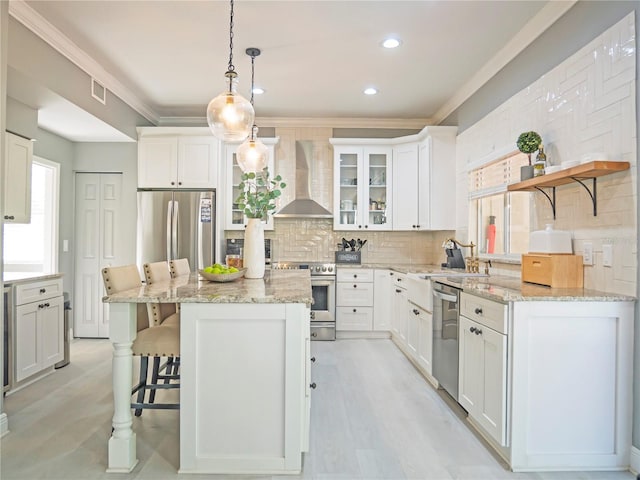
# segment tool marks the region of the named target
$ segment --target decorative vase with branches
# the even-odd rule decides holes
[[[264,227],[262,222],[267,220],[270,213],[273,213],[276,208],[276,200],[281,194],[281,190],[287,186],[279,174],[271,179],[268,168],[264,168],[260,173],[251,172],[243,173],[240,182],[237,187],[240,193],[235,202],[249,220],[245,231],[244,252],[243,263],[246,268],[245,277],[255,279],[264,277],[265,266],[264,245]]]

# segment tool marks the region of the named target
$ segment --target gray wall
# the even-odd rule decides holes
[[[640,117],[637,103],[640,96],[640,61],[637,37],[640,32],[640,3],[636,1],[579,1],[577,4],[496,75],[485,85],[443,121],[442,125],[458,125],[460,133],[470,127],[508,99],[536,80],[577,51],[586,44],[631,12],[635,12],[636,50],[636,124],[637,152],[640,151],[640,137],[639,133]],[[640,449],[640,320],[636,304],[635,333],[633,446]],[[636,297],[640,298],[640,269],[636,284]],[[640,211],[635,224],[640,226]],[[636,190],[640,192],[640,178]]]
[[[25,77],[73,103],[127,135],[132,139],[137,140],[136,126],[146,126],[152,124],[109,91],[106,106],[91,97],[91,77],[33,33],[12,17],[9,22],[9,42],[8,65]],[[30,105],[36,109],[40,105]],[[7,92],[11,95],[11,89]]]

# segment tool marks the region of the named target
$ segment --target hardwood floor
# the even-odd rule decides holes
[[[106,474],[107,441],[111,428],[111,344],[106,340],[75,340],[72,345],[71,364],[36,383],[5,398],[5,410],[8,414],[10,433],[1,440],[0,477],[4,480],[66,479],[157,480],[183,478],[193,480],[226,478],[277,479],[440,479],[634,480],[630,472],[566,472],[515,474],[505,468],[467,425],[459,408],[450,408],[447,397],[432,388],[389,340],[341,340],[334,342],[312,342],[312,350],[317,360],[312,369],[313,381],[319,386],[313,391],[310,453],[304,457],[304,470],[300,476],[256,477],[178,474],[178,411],[144,411],[142,417],[133,419],[137,440],[139,464],[131,474]]]

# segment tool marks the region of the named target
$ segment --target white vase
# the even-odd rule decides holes
[[[253,218],[249,218],[245,231],[244,242],[244,251],[243,266],[247,269],[245,273],[245,278],[263,278],[265,270],[264,232],[264,226],[261,219]]]

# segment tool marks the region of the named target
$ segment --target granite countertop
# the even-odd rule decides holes
[[[448,277],[432,277],[432,281],[437,281],[455,287],[460,288],[465,292],[492,300],[505,303],[519,301],[635,301],[635,297],[621,294],[602,292],[580,288],[554,288],[523,282],[518,277],[502,276],[476,277],[460,277],[450,276]]]
[[[444,275],[460,273],[465,273],[464,269],[452,269],[444,268],[438,265],[428,264],[396,264],[374,263],[364,263],[362,264],[338,264],[335,266],[339,269],[348,268],[360,268],[383,269],[392,270],[399,273],[410,274],[419,274],[430,275],[439,274]]]
[[[45,274],[35,272],[31,273],[19,272],[3,272],[3,282],[5,286],[9,286],[13,285],[45,280],[53,279],[62,277],[64,275],[61,273]]]
[[[196,273],[175,278],[170,281],[148,285],[103,297],[103,302],[108,303],[247,303],[303,303],[309,306],[313,303],[309,270],[272,270],[266,269],[264,279],[249,279],[241,278],[235,281],[220,283],[208,281],[202,278]]]

